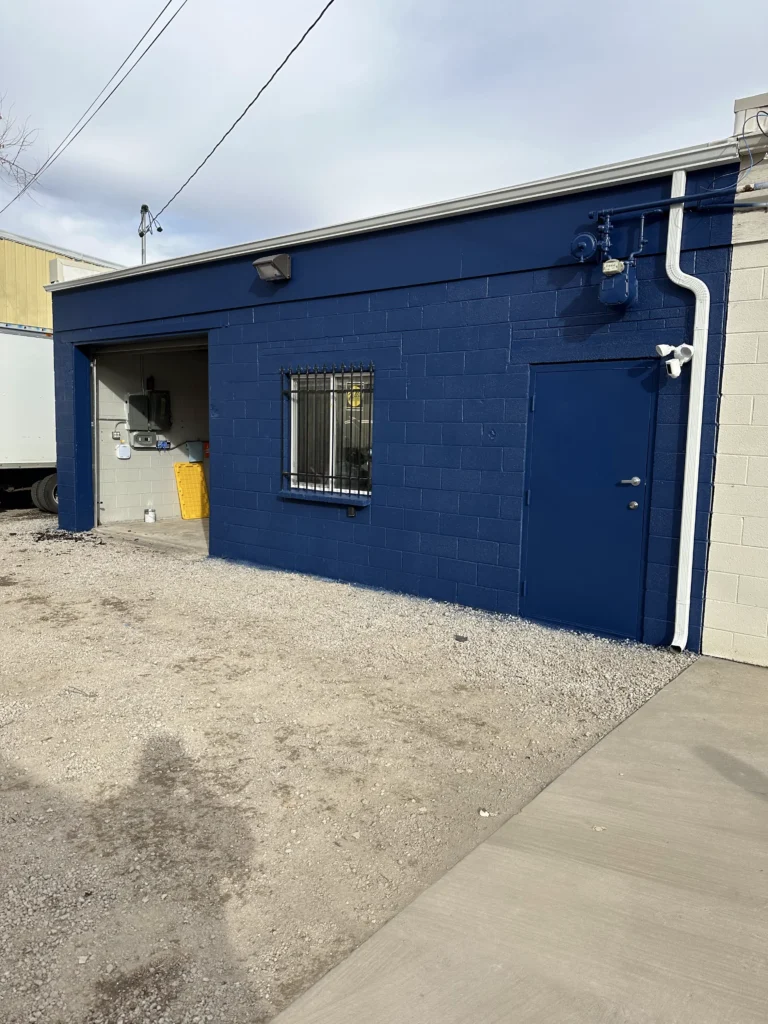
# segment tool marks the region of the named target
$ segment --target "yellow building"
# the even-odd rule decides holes
[[[41,510],[55,513],[58,506],[51,295],[43,287],[52,282],[67,281],[113,269],[119,269],[118,265],[44,243],[0,231],[0,507],[12,492],[30,490],[32,502]]]
[[[66,249],[0,231],[0,328],[41,328],[48,331],[52,330],[52,306],[50,294],[43,287],[55,281],[71,280],[112,269],[120,269],[119,265]]]

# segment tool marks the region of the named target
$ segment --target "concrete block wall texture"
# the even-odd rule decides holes
[[[216,331],[211,336],[211,391],[228,398],[211,425],[218,455],[211,469],[220,506],[211,534],[211,553],[511,613],[519,611],[524,477],[531,363],[652,357],[655,345],[671,337],[684,338],[693,310],[668,282],[661,257],[650,257],[640,263],[641,291],[638,307],[624,314],[607,313],[597,300],[598,268],[570,266],[342,297],[254,310],[254,322]],[[280,499],[280,367],[338,363],[343,360],[375,365],[373,504],[348,521],[344,510]],[[659,421],[656,428],[643,640],[661,644],[671,639],[688,381],[668,379],[660,363]],[[699,647],[717,385],[728,250],[684,254],[684,265],[709,280],[715,305],[704,444],[702,501],[699,510],[691,639]]]
[[[612,359],[653,359],[655,344],[681,342],[691,335],[692,298],[669,283],[664,268],[665,220],[650,222],[649,244],[638,265],[639,303],[627,312],[608,311],[598,300],[599,267],[573,263],[568,254],[574,231],[590,226],[588,210],[669,196],[670,180],[664,179],[610,190],[301,247],[294,252],[294,277],[282,286],[256,281],[249,256],[55,294],[57,358],[61,369],[57,393],[61,454],[73,462],[59,516],[65,528],[88,528],[86,449],[71,445],[72,426],[88,415],[87,395],[70,384],[78,356],[88,346],[208,331],[210,367],[211,554],[510,613],[519,609],[524,482],[531,364]],[[281,497],[281,366],[374,363],[372,504],[350,519],[343,508]],[[668,644],[672,633],[689,376],[671,381],[659,363],[659,401],[654,443],[642,640]],[[694,570],[690,646],[699,649],[725,296],[730,254],[730,215],[712,212],[687,218],[682,265],[708,282],[713,299]],[[632,250],[637,223],[617,228],[617,251]],[[712,172],[689,178],[692,192],[712,184]]]
[[[732,270],[729,287],[712,518],[702,649],[706,654],[768,666],[768,217],[763,210],[745,210],[734,214]],[[749,159],[745,159],[742,182],[765,180],[768,174],[759,142],[754,148],[756,166],[749,171]],[[743,196],[745,200],[763,198],[759,194]]]
[[[136,353],[124,352],[103,354],[97,360],[99,428],[98,432],[97,477],[100,523],[142,521],[145,507],[154,506],[158,519],[181,518],[173,463],[189,460],[183,441],[208,438],[208,371],[206,350]],[[153,375],[157,389],[170,391],[173,424],[168,432],[157,436],[183,447],[167,452],[134,450],[129,460],[119,460],[116,456],[116,442],[111,435],[114,429],[121,429],[124,441],[129,439],[124,421],[126,414],[126,395],[142,391],[142,380]]]

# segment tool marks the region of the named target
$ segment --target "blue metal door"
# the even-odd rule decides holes
[[[659,366],[657,360],[560,364],[533,367],[527,474],[521,614],[529,618],[614,636],[641,639],[641,631],[651,456],[655,419]]]

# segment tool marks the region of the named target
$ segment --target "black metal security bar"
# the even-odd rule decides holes
[[[282,395],[281,422],[281,468],[283,488],[315,490],[324,493],[366,495],[371,493],[372,450],[373,366],[341,366],[304,367],[281,369]]]

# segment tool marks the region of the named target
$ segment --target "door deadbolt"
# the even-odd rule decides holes
[[[631,510],[635,510],[639,507],[639,503],[636,501],[633,501],[629,502],[627,507]]]
[[[641,484],[641,478],[637,476],[634,476],[628,479],[623,479],[619,482],[623,485],[630,485],[636,487]]]

